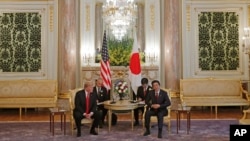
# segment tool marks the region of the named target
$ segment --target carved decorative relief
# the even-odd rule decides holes
[[[92,66],[94,67],[82,67],[81,76],[81,84],[82,84],[87,81],[93,81],[98,78],[100,77],[100,67],[94,66],[96,67]],[[149,82],[153,81],[151,80],[159,79],[158,73],[159,69],[159,67],[157,66],[143,66],[142,69],[142,78],[145,77],[149,79]],[[112,66],[111,69],[111,75],[112,79],[124,78],[128,78],[129,71],[128,67],[122,66]]]

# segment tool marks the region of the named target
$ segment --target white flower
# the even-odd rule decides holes
[[[115,84],[115,90],[117,93],[118,94],[127,93],[128,91],[128,83],[126,81],[122,81],[122,80],[118,82]]]

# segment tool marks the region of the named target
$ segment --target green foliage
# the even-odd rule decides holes
[[[121,40],[122,41],[110,38],[108,40],[108,45],[110,60],[110,65],[113,66],[127,66],[129,65],[130,55],[132,51],[133,43],[133,39],[126,37]]]

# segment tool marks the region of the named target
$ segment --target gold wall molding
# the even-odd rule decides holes
[[[53,32],[54,26],[54,6],[50,6],[49,9],[49,19],[50,31]]]
[[[150,6],[150,24],[151,30],[154,30],[155,22],[155,7],[152,3]]]
[[[86,5],[86,10],[85,8],[86,14],[86,20],[85,18],[86,24],[86,31],[89,31],[90,29],[90,6],[88,5]]]
[[[191,23],[191,18],[190,9],[190,5],[187,5],[186,8],[186,25],[187,31],[190,31]]]
[[[34,2],[34,0],[0,0],[0,2]],[[38,1],[49,1],[47,2],[51,1],[55,1],[53,0],[35,0]]]
[[[248,21],[247,25],[250,26],[250,5],[248,5]]]

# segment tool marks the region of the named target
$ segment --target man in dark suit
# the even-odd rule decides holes
[[[95,94],[92,93],[93,89],[93,83],[91,82],[86,82],[84,85],[84,89],[77,92],[75,98],[75,109],[73,110],[73,114],[75,121],[77,129],[77,137],[80,137],[81,135],[81,120],[84,118],[94,119],[93,123],[91,127],[90,134],[94,135],[98,135],[99,134],[95,131],[95,127],[97,127],[100,119],[100,115],[98,111],[97,110],[97,100]]]
[[[144,136],[146,136],[150,134],[150,126],[149,128],[150,122],[150,117],[153,116],[153,115],[158,117],[158,138],[162,138],[162,137],[163,117],[168,115],[166,114],[169,114],[166,107],[171,105],[170,99],[169,98],[167,92],[164,91],[160,89],[160,82],[157,80],[153,80],[152,83],[153,90],[150,91],[148,96],[146,100],[146,104],[148,108],[148,109],[145,114],[145,124],[146,130],[144,134]]]
[[[104,123],[105,117],[107,113],[107,109],[105,109],[103,104],[100,103],[110,99],[109,96],[107,89],[103,86],[103,80],[100,78],[96,80],[96,85],[93,90],[93,93],[95,93],[97,97],[97,101],[99,104],[98,106],[98,110],[101,114],[101,119],[99,125],[100,128],[102,128],[102,126]]]
[[[141,81],[141,86],[138,87],[136,96],[137,100],[141,102],[142,101],[146,102],[145,101],[147,96],[150,90],[152,90],[152,87],[148,85],[148,79],[146,78],[142,78]],[[139,125],[139,111],[141,111],[143,115],[144,109],[144,107],[138,107],[138,108],[134,110],[134,116],[135,120],[134,125],[135,126]]]

